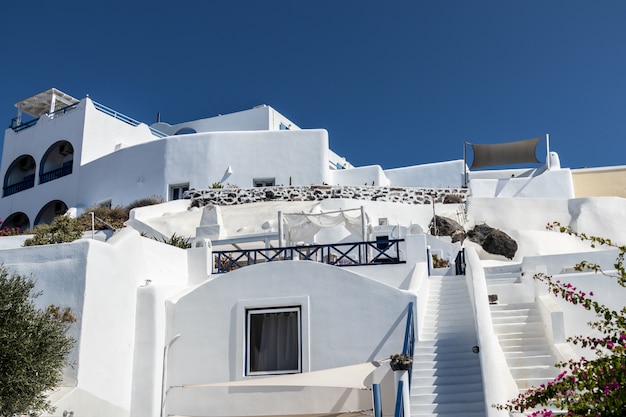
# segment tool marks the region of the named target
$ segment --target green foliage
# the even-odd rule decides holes
[[[52,412],[53,408],[46,399],[46,392],[60,385],[67,356],[75,342],[65,334],[68,327],[75,319],[70,310],[50,305],[45,311],[35,308],[33,300],[41,293],[33,293],[34,283],[32,279],[15,274],[10,275],[4,266],[0,266],[0,416],[6,417],[14,415],[37,415],[43,412]]]
[[[109,207],[103,206],[95,206],[87,209],[77,218],[84,230],[91,230],[91,211],[95,215],[94,230],[102,230],[111,229],[115,230],[123,228],[125,223],[129,218],[129,214],[132,209],[152,205],[159,204],[164,202],[163,198],[158,196],[143,198],[135,201],[124,207],[122,206]]]
[[[186,249],[191,248],[192,244],[190,243],[188,238],[185,238],[174,233],[170,238],[156,239],[155,237],[155,240],[157,240],[163,243],[177,247],[182,249]]]
[[[626,409],[626,306],[617,312],[592,299],[593,291],[588,294],[567,283],[561,282],[543,274],[537,274],[534,278],[545,283],[553,294],[562,298],[568,302],[595,313],[597,320],[587,324],[593,329],[600,333],[600,338],[581,335],[568,338],[568,342],[590,350],[593,358],[582,358],[556,364],[562,371],[553,381],[532,389],[503,405],[495,407],[518,413],[531,410],[531,416],[552,417],[554,412],[544,407],[553,407],[567,412],[566,416],[591,416],[614,417],[623,416]],[[583,261],[574,268],[580,271],[595,271],[614,278],[619,285],[626,288],[626,270],[623,264],[626,246],[618,246],[608,239],[576,232],[571,228],[555,223],[548,225],[548,229],[571,235],[590,242],[592,246],[600,245],[618,248],[619,252],[614,265],[616,272],[612,274],[603,273],[599,265]]]
[[[129,213],[132,209],[142,207],[159,204],[163,203],[164,201],[163,197],[159,196],[152,196],[150,197],[142,198],[135,201],[126,206],[126,209]]]
[[[51,224],[49,225],[44,224],[38,225],[32,230],[33,237],[25,240],[24,242],[24,246],[33,246],[50,244],[71,242],[82,237],[84,229],[78,221],[79,220],[71,218],[68,216],[63,215],[55,217]]]
[[[223,184],[219,182],[214,182],[211,186],[210,188],[217,189],[219,189],[224,188]]]

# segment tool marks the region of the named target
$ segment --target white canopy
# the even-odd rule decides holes
[[[317,371],[268,377],[258,377],[251,379],[203,384],[185,384],[181,388],[222,387],[246,386],[250,387],[267,386],[289,386],[312,387],[332,387],[362,389],[366,389],[365,380],[372,372],[380,366],[380,362],[375,361]]]
[[[305,241],[311,238],[323,228],[329,228],[344,223],[347,230],[351,233],[364,239],[364,228],[369,225],[369,218],[365,212],[361,209],[352,209],[355,210],[361,210],[361,213],[355,216],[349,216],[344,212],[349,210],[326,213],[302,213],[284,214],[283,217],[287,224],[287,238],[289,242],[296,242]]]

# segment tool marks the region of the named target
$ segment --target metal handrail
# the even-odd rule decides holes
[[[42,184],[59,178],[71,174],[73,168],[71,164],[62,167],[47,172],[39,175],[39,183]]]
[[[33,176],[25,179],[20,182],[10,185],[3,187],[3,197],[5,197],[27,189],[34,187],[34,174]]]
[[[415,334],[413,314],[413,302],[410,302],[408,306],[407,319],[405,331],[405,335],[402,354],[406,357],[410,357],[413,358],[414,352],[415,338]],[[412,366],[409,370],[409,390],[410,386],[412,377]]]
[[[225,273],[239,268],[257,263],[297,259],[318,262],[341,267],[348,266],[354,266],[405,263],[399,256],[400,252],[399,245],[404,239],[390,239],[383,245],[376,241],[327,244],[321,244],[275,248],[243,249],[239,250],[213,251],[214,258],[213,273]]]
[[[115,110],[101,104],[92,100],[92,102],[95,108],[100,111],[132,126],[137,126],[142,123]],[[152,128],[148,126],[149,129],[153,135],[162,138],[169,135]]]

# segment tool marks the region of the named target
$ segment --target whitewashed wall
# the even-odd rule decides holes
[[[348,169],[331,171],[329,178],[329,185],[346,185],[361,186],[365,185],[372,186],[389,186],[390,182],[385,175],[381,167],[377,165],[370,165],[372,166],[367,166]]]
[[[512,197],[535,198],[558,198],[565,199],[574,198],[574,189],[570,169],[554,169],[556,170],[545,171],[538,175],[517,175],[517,171],[512,171],[511,175],[505,176],[506,171],[487,171],[473,172],[469,174],[469,186],[471,193],[474,197]]]
[[[164,133],[170,135],[174,135],[185,129],[194,129],[197,133],[206,132],[229,131],[256,131],[279,130],[281,123],[290,130],[301,130],[298,126],[283,115],[271,107],[266,105],[254,106],[254,108],[227,114],[191,121],[171,125],[165,122],[158,122],[151,125],[151,127]]]
[[[312,371],[382,359],[401,351],[404,335],[407,305],[416,299],[414,295],[374,281],[360,275],[338,268],[306,261],[287,261],[256,265],[218,276],[186,294],[171,300],[172,304],[168,307],[168,339],[179,333],[180,337],[170,349],[167,386],[238,380],[243,378],[245,308],[252,307],[301,304],[303,328],[303,371]],[[271,393],[281,392],[282,408],[289,414],[298,414],[306,404],[302,404],[303,396],[290,394],[291,389],[275,389],[247,392],[245,402],[240,401],[236,409],[224,410],[225,404],[232,406],[232,394],[222,389],[213,391],[173,388],[168,395],[166,412],[187,415],[201,415],[218,410],[224,413],[248,415],[256,405],[270,398],[279,401]],[[332,389],[322,397],[326,408],[334,404],[330,400],[344,395],[344,390]]]
[[[389,180],[392,186],[423,187],[443,188],[448,187],[460,187],[464,185],[463,177],[464,175],[464,161],[459,160],[450,161],[399,168],[385,170],[384,173]]]

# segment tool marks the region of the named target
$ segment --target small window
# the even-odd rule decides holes
[[[279,126],[279,129],[282,130],[290,130],[290,125],[287,125],[281,122]]]
[[[246,375],[296,373],[301,372],[301,333],[300,306],[289,307],[246,310]]]
[[[257,178],[253,179],[253,186],[256,187],[263,187],[274,186],[275,184],[275,178]]]
[[[183,197],[185,192],[189,190],[189,185],[188,183],[186,184],[181,184],[171,185],[170,188],[170,201],[172,200],[176,200],[184,198]]]
[[[389,241],[389,236],[387,235],[383,235],[385,236],[376,236],[376,247],[379,249],[384,249],[388,248],[390,244]]]
[[[108,209],[112,208],[112,201],[113,200],[109,199],[98,203],[97,206],[99,207],[108,208]]]

